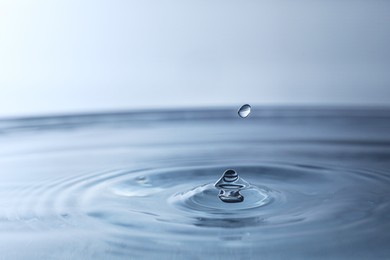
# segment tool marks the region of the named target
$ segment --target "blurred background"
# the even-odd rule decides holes
[[[151,109],[189,107],[239,106],[243,103],[267,105],[385,106],[390,104],[390,2],[378,0],[279,1],[186,0],[144,0],[140,1],[116,0],[75,1],[71,0],[44,1],[0,0],[0,117],[5,117],[110,111],[133,109]]]

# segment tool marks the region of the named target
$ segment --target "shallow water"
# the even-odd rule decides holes
[[[360,259],[389,258],[390,252],[390,110],[314,109],[261,108],[253,109],[250,117],[242,121],[235,109],[215,110],[144,112],[0,120],[0,259],[40,259],[44,258],[73,259],[143,258],[194,259],[249,259],[356,258]],[[235,169],[255,189],[241,191],[246,199],[240,203],[225,203],[220,200],[214,184],[226,169]]]

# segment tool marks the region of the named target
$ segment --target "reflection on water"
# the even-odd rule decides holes
[[[158,258],[201,259],[206,257],[229,259],[258,259],[260,255],[267,259],[338,258],[357,258],[362,259],[385,258],[390,255],[389,243],[390,185],[390,111],[383,110],[277,109],[263,109],[244,124],[232,110],[146,112],[37,118],[0,121],[0,258],[58,258],[63,259]],[[223,203],[218,196],[220,191],[213,186],[223,171],[232,168],[250,184],[238,192],[246,199],[239,203]],[[237,178],[231,172],[228,181]]]

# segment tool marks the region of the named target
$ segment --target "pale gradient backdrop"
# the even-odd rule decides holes
[[[229,105],[253,104],[342,105],[373,106],[390,104],[390,1],[370,0],[283,1],[183,0],[83,0],[25,0],[0,0],[0,117],[153,108],[202,107]]]

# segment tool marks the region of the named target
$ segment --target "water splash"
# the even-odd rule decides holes
[[[218,181],[214,184],[215,187],[220,190],[218,197],[224,202],[228,203],[232,203],[241,202],[244,200],[244,195],[240,194],[240,190],[249,187],[249,183],[239,177],[236,171],[230,169],[225,171]]]
[[[240,190],[250,185],[245,181],[241,179],[238,175],[236,171],[230,169],[225,171],[218,181],[213,185],[220,190],[218,197],[224,202],[228,203],[232,203],[241,202],[244,200],[244,196],[240,194]],[[251,110],[251,106],[248,104],[244,104],[246,105],[242,105],[238,111],[238,115],[242,118],[246,118],[250,114]]]
[[[241,106],[239,110],[238,111],[238,115],[242,118],[246,118],[251,112],[251,106],[248,104],[244,104],[246,105]]]

